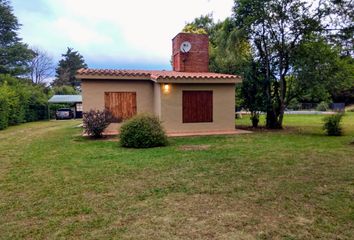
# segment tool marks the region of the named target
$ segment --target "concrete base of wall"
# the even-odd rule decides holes
[[[248,134],[253,132],[251,131],[236,129],[234,130],[225,130],[209,131],[205,131],[185,132],[167,132],[167,136],[170,137],[180,137],[197,136],[201,136],[220,135],[229,135],[244,134]],[[105,131],[104,135],[107,136],[119,135],[119,131]]]

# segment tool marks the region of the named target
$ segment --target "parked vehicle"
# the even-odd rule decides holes
[[[70,119],[74,118],[74,114],[72,110],[69,108],[61,108],[56,111],[56,118],[57,120],[66,119]]]

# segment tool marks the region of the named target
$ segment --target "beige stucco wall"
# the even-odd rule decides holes
[[[155,83],[154,84],[154,111],[155,115],[159,117],[160,119],[161,115],[161,85],[163,84]]]
[[[166,93],[161,90],[161,119],[165,127],[169,132],[188,131],[194,132],[199,131],[233,130],[235,129],[235,124],[234,120],[235,112],[235,84],[170,84],[170,92]],[[182,90],[209,90],[213,91],[213,122],[203,123],[182,123]]]
[[[82,85],[83,111],[87,111],[91,109],[95,109],[104,110],[104,92],[118,92],[123,91],[132,92],[136,92],[137,100],[137,113],[151,113],[159,116],[162,121],[165,128],[168,132],[208,131],[225,130],[231,130],[235,129],[234,117],[235,105],[235,84],[178,84],[170,83],[170,90],[167,94],[163,89],[162,84],[151,82],[153,81],[139,80],[82,80]],[[213,122],[203,123],[182,123],[182,90],[209,90],[213,91]],[[113,123],[107,129],[107,131],[117,131],[121,124]]]
[[[112,80],[82,80],[82,85],[83,111],[89,111],[90,109],[103,110],[104,108],[104,92],[136,92],[137,104],[137,113],[155,113],[154,106],[154,83],[151,81],[141,80],[122,80],[118,81]],[[114,131],[118,130],[120,124],[114,123],[108,127],[106,131]]]

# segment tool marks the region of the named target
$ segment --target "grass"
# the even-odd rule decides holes
[[[23,124],[0,132],[0,239],[317,239],[352,239],[354,232],[354,145],[349,143],[354,139],[354,113],[345,115],[343,124],[345,137],[326,137],[322,131],[321,115],[292,115],[285,118],[286,129],[281,131],[259,131],[246,135],[174,138],[168,147],[149,149],[126,149],[119,147],[117,142],[104,140],[93,141],[81,137],[77,121],[54,121]],[[236,121],[237,126],[249,125],[248,117]]]

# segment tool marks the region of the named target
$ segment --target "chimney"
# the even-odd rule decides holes
[[[172,39],[172,43],[173,47],[172,51],[173,69],[174,71],[183,72],[209,72],[209,55],[208,51],[209,45],[208,35],[204,34],[180,33]]]

